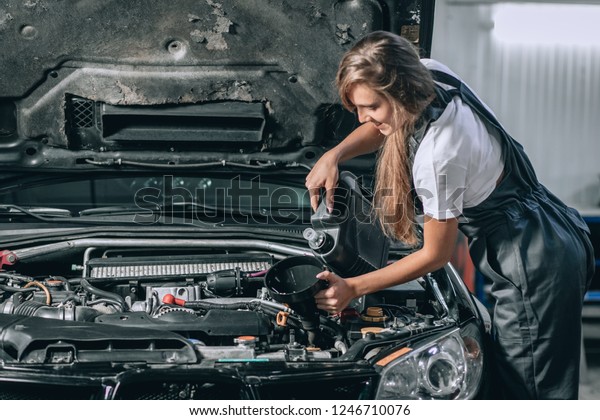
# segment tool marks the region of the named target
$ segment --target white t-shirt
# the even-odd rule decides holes
[[[454,96],[439,118],[431,123],[423,138],[415,155],[412,171],[416,192],[423,204],[424,214],[439,220],[458,217],[462,214],[463,209],[473,207],[484,201],[493,191],[504,167],[498,130],[483,122],[475,112],[457,96]],[[458,77],[440,62],[423,58],[422,63],[431,70],[439,70]],[[444,89],[450,89],[448,85],[440,84]]]

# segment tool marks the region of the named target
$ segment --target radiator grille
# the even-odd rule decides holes
[[[12,382],[0,383],[0,400],[71,400],[94,399],[100,398],[102,391],[101,387],[77,386],[68,386],[52,384],[42,385],[26,383],[16,383]]]
[[[349,378],[328,380],[315,378],[315,380],[309,383],[298,382],[284,386],[281,384],[270,384],[260,387],[260,399],[285,400],[352,400],[365,398],[369,399],[373,398],[372,393],[372,379],[365,377],[363,378]]]
[[[150,382],[148,383],[139,383],[121,386],[116,398],[122,400],[232,400],[245,399],[243,393],[242,385],[236,384],[206,383],[164,383]]]

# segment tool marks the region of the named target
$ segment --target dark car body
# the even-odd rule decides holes
[[[431,40],[433,1],[191,1],[32,1],[8,0],[0,6],[0,350],[0,399],[337,399],[474,398],[486,391],[489,317],[450,265],[414,281],[364,297],[340,314],[317,313],[317,327],[308,325],[299,307],[282,303],[264,281],[272,267],[290,258],[310,256],[327,268],[328,260],[307,241],[307,228],[319,229],[303,184],[307,173],[324,151],[338,143],[358,122],[338,104],[333,83],[338,60],[354,41],[373,30],[389,30],[408,36],[427,56]],[[380,254],[388,258],[374,265],[339,263],[349,256],[362,263],[373,248],[353,230],[344,233],[350,242],[331,263],[345,274],[374,269],[413,251],[399,243],[386,243]],[[344,168],[358,176],[355,191],[367,203],[375,156],[366,156],[349,162]],[[377,229],[375,222],[350,220],[349,229]],[[342,235],[338,221],[321,229],[330,235]]]

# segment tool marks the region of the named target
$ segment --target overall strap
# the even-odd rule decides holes
[[[441,116],[449,102],[451,102],[453,94],[446,91],[435,84],[435,98],[427,107],[423,112],[416,125],[415,131],[409,139],[408,149],[409,161],[414,162],[415,156],[420,145],[431,123],[435,121]],[[423,208],[422,203],[416,192],[413,180],[411,179],[411,192],[415,208],[416,214],[423,214]]]
[[[497,129],[505,134],[505,130],[497,119],[488,108],[483,105],[481,101],[465,83],[450,74],[436,70],[430,70],[435,80],[439,82],[455,88],[446,94],[458,93],[465,102],[473,109],[481,115],[491,124]]]

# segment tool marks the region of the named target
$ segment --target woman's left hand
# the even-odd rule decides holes
[[[347,307],[351,300],[356,297],[352,288],[345,279],[329,271],[324,271],[316,275],[317,278],[329,281],[329,288],[319,291],[315,296],[315,300],[318,308],[333,314],[340,312]]]

